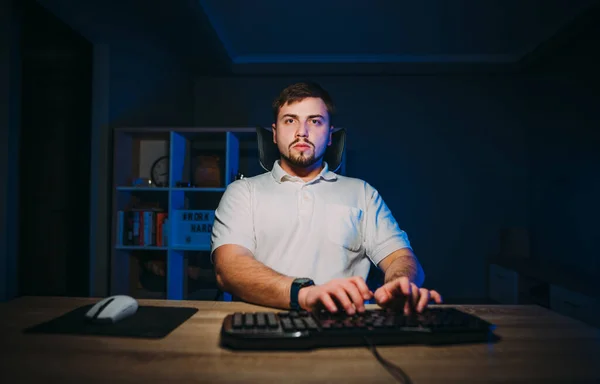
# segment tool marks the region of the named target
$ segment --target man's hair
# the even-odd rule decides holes
[[[284,105],[302,101],[303,99],[311,97],[321,98],[325,104],[329,115],[329,124],[333,125],[333,116],[335,113],[335,107],[332,99],[327,91],[318,84],[314,82],[299,82],[286,87],[272,103],[274,122],[277,122],[278,114],[280,110]]]

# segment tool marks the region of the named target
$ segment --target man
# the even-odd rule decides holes
[[[364,301],[373,298],[381,307],[395,307],[407,313],[423,310],[431,300],[443,302],[438,292],[421,288],[425,275],[411,248],[405,232],[401,230],[377,191],[365,181],[333,174],[322,158],[332,139],[334,106],[330,95],[316,83],[298,83],[285,88],[273,104],[273,139],[282,155],[271,171],[258,176],[237,180],[228,186],[216,210],[212,236],[212,255],[219,287],[247,302],[278,308],[315,310],[323,307],[332,312],[342,310],[351,315],[365,310]],[[384,284],[373,293],[365,282],[372,260],[385,274]]]

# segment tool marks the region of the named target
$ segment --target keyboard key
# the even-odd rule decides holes
[[[305,330],[306,328],[305,324],[301,318],[293,318],[293,323],[296,328],[296,329],[301,330]]]
[[[279,323],[278,322],[276,318],[274,313],[270,312],[268,313],[267,314],[267,321],[269,328],[278,328]]]
[[[242,327],[243,323],[242,322],[242,313],[241,313],[237,312],[239,313],[234,313],[233,319],[233,323],[232,325],[234,329],[238,329]]]
[[[396,321],[394,317],[391,316],[383,320],[383,326],[387,328],[392,328],[396,326]]]
[[[305,320],[304,321],[309,330],[317,330],[318,328],[318,326],[314,319],[311,317],[307,317],[303,319]]]
[[[295,330],[295,328],[290,318],[285,317],[281,319],[281,323],[284,331],[290,332]]]
[[[244,316],[244,325],[246,328],[250,328],[254,327],[254,318],[253,313],[246,313]]]
[[[256,316],[256,324],[258,328],[263,328],[266,326],[266,322],[265,315],[264,313],[257,313]]]

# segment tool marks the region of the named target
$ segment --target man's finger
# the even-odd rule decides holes
[[[386,303],[391,297],[391,296],[387,290],[382,287],[380,287],[375,291],[374,296],[375,300],[378,305],[382,305]]]
[[[390,295],[388,291],[384,286],[380,286],[380,287],[376,289],[374,293],[374,297],[377,302],[384,300],[390,297]]]
[[[409,285],[411,286],[412,302],[412,308],[415,309],[417,308],[420,296],[420,290],[417,286],[416,284],[412,283]]]
[[[427,289],[423,288],[419,288],[420,296],[417,307],[417,312],[422,312],[426,306],[427,306],[430,299],[430,293]]]
[[[406,299],[404,307],[404,311],[405,315],[409,315],[415,313],[417,310],[417,305],[419,298],[419,290],[417,286],[413,283],[409,283],[410,289],[410,294],[406,296]]]
[[[340,286],[338,286],[338,287],[331,292],[330,292],[344,309],[347,313],[351,315],[354,314],[354,307],[351,302],[345,289]]]
[[[328,311],[333,313],[337,311],[337,307],[335,303],[332,298],[331,298],[329,293],[325,292],[323,292],[319,297],[319,299],[321,303]]]
[[[412,294],[411,284],[409,279],[405,277],[402,277],[394,281],[398,284],[395,285],[400,289],[400,292],[394,293],[396,294],[398,293],[408,297]]]
[[[443,300],[440,294],[436,291],[435,290],[431,290],[430,293],[431,299],[433,299],[437,304],[441,304],[443,301]]]
[[[364,280],[360,277],[352,277],[351,282],[355,284],[362,296],[364,300],[368,300],[372,297],[372,293],[367,285]]]
[[[364,300],[362,295],[359,290],[356,286],[352,281],[348,281],[347,283],[343,285],[343,286],[355,307],[358,312],[364,312],[365,308],[364,307]]]
[[[379,305],[385,304],[387,306],[391,300],[394,307],[401,311],[404,307],[406,313],[408,310],[407,305],[409,305],[409,297],[412,295],[410,283],[406,277],[401,277],[403,278],[396,279],[381,286],[375,293],[375,297]]]
[[[390,295],[395,297],[406,296],[410,295],[411,293],[410,281],[406,277],[401,277],[385,284],[382,286]]]

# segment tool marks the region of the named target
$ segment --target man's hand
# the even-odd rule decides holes
[[[318,285],[302,288],[299,292],[299,303],[301,307],[307,310],[314,310],[323,307],[331,312],[337,312],[338,310],[345,310],[349,315],[353,315],[357,311],[363,313],[365,309],[364,302],[372,297],[373,293],[370,291],[365,282],[361,277],[352,277],[332,280],[322,285]]]
[[[435,301],[438,305],[442,303],[442,298],[440,294],[434,290],[428,290],[424,288],[419,288],[406,277],[400,277],[386,283],[375,291],[374,297],[378,305],[385,308],[394,308],[398,310],[403,309],[406,315],[416,312],[422,312],[427,306],[431,300]]]

